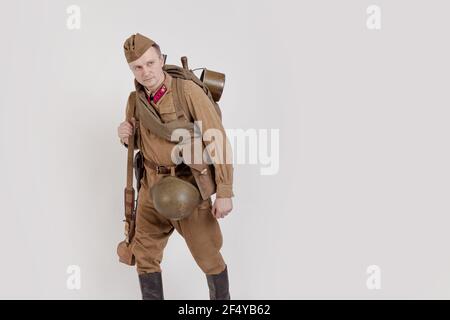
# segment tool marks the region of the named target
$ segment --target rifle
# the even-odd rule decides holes
[[[123,263],[131,266],[135,264],[135,258],[131,249],[131,245],[135,232],[137,201],[135,190],[133,186],[133,167],[135,170],[137,185],[137,190],[139,193],[140,185],[140,181],[144,173],[143,158],[141,151],[136,154],[134,162],[133,161],[136,131],[139,126],[139,120],[136,120],[133,128],[133,132],[129,139],[127,161],[127,184],[124,190],[124,196],[125,218],[125,239],[118,244],[117,249],[117,253],[119,257],[119,261]],[[133,103],[131,106],[131,114],[134,114],[135,107]]]

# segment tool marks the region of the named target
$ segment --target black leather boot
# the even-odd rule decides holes
[[[210,300],[230,300],[229,285],[227,267],[227,265],[224,270],[220,273],[216,275],[206,275],[209,289],[210,296]]]
[[[163,291],[162,280],[162,276],[161,272],[156,272],[152,273],[145,273],[139,275],[139,281],[142,294],[142,300],[164,300]]]

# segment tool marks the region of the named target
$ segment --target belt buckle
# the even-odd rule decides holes
[[[159,174],[167,174],[167,167],[162,165],[158,165],[157,167],[156,165],[156,173]]]
[[[171,174],[171,168],[173,167],[170,167],[162,165],[158,165],[155,167],[157,175],[158,174]],[[176,171],[177,166],[174,166],[174,174]]]

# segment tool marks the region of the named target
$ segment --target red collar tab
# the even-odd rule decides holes
[[[154,102],[156,104],[164,95],[167,91],[167,89],[165,85],[163,84],[158,90],[155,94],[150,96],[150,100]]]

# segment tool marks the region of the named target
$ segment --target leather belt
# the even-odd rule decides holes
[[[156,171],[157,174],[171,174],[171,173],[173,169],[176,176],[181,176],[190,175],[191,173],[190,169],[186,164],[182,163],[178,165],[174,165],[170,166],[159,165],[148,159],[144,159],[144,161],[145,165]]]

